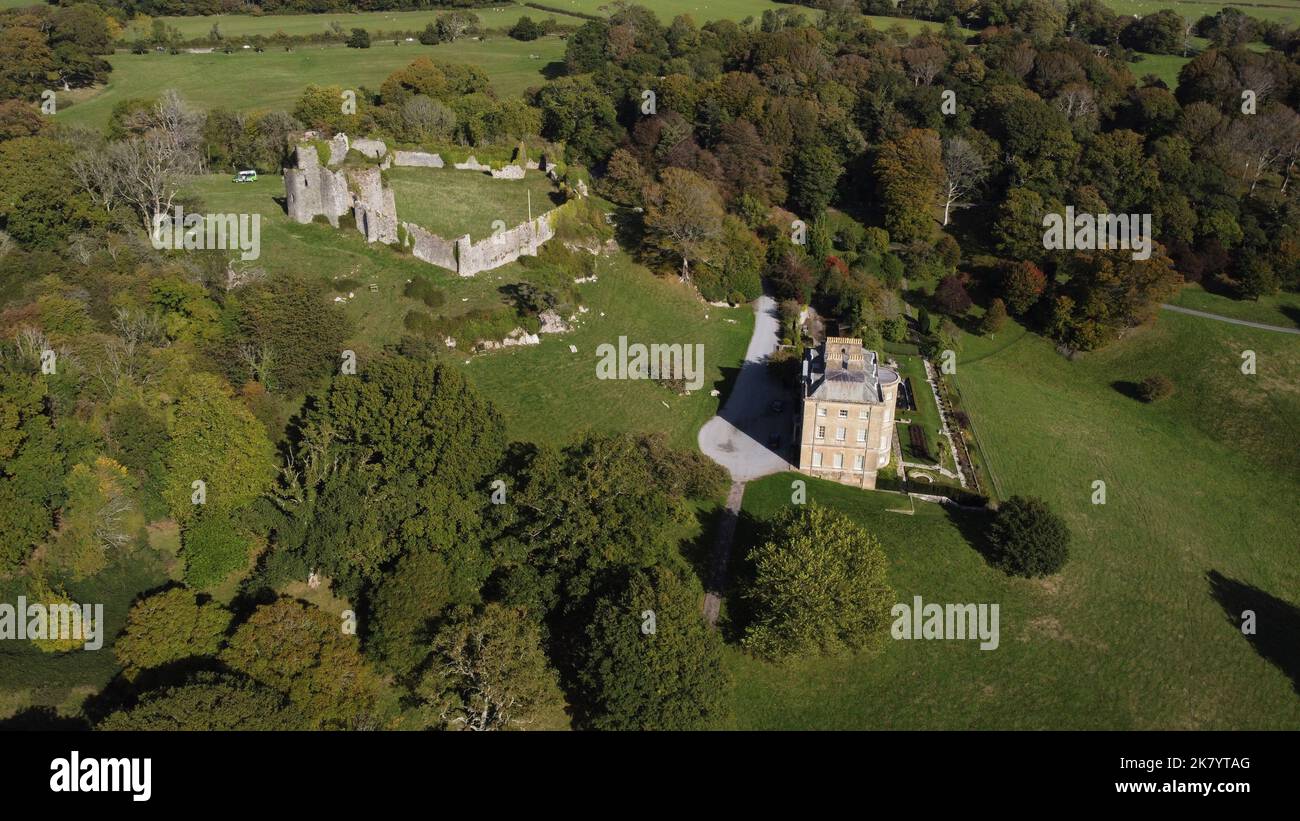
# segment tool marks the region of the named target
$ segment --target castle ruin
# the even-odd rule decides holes
[[[535,256],[541,245],[555,236],[554,216],[563,206],[474,243],[468,233],[454,239],[444,239],[413,223],[398,221],[393,190],[383,184],[381,167],[372,165],[335,171],[321,164],[316,147],[301,143],[294,154],[294,165],[284,169],[287,214],[301,225],[312,222],[316,216],[324,216],[335,229],[340,217],[352,211],[357,229],[369,241],[391,245],[401,241],[416,258],[466,277],[499,267],[526,255]],[[377,140],[355,140],[349,145],[346,135],[337,135],[330,143],[330,167],[341,163],[350,146],[374,160],[380,156],[398,166],[445,167],[441,156],[417,151],[388,151],[385,144]],[[521,144],[514,163],[496,170],[470,157],[466,163],[456,163],[455,168],[490,173],[494,178],[521,179],[528,168],[537,168],[539,164],[528,160]]]

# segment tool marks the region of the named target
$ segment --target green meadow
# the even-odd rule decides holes
[[[448,355],[502,411],[513,439],[563,443],[587,431],[648,433],[663,432],[679,447],[694,448],[697,431],[716,411],[722,398],[709,395],[715,387],[722,395],[744,355],[754,319],[750,307],[718,308],[702,302],[692,288],[671,277],[659,277],[621,251],[596,259],[596,281],[578,286],[585,308],[571,334],[544,335],[539,345],[472,355],[459,351]],[[317,277],[335,289],[355,329],[352,343],[360,356],[401,339],[404,315],[411,309],[426,310],[422,303],[402,295],[408,278],[426,277],[446,293],[446,303],[433,313],[447,317],[505,304],[500,288],[528,279],[528,272],[519,262],[464,278],[386,246],[366,243],[359,233],[345,224],[338,231],[320,223],[301,225],[289,220],[276,200],[284,195],[282,177],[266,175],[254,183],[234,184],[227,175],[210,175],[189,189],[207,211],[261,214],[261,257],[254,263],[273,275],[299,274]],[[651,381],[607,381],[596,379],[597,348],[604,343],[617,345],[620,334],[631,342],[700,344],[704,350],[703,385],[685,396]],[[484,185],[509,186],[521,183],[482,177]],[[476,182],[479,174],[446,171]]]
[[[1268,0],[1260,5],[1217,2],[1213,0],[1103,0],[1106,5],[1118,14],[1146,16],[1165,9],[1173,10],[1191,22],[1207,15],[1212,16],[1225,7],[1232,6],[1252,17],[1265,20],[1274,20],[1294,25],[1300,20],[1300,3],[1295,0]]]
[[[1187,285],[1182,288],[1173,300],[1172,304],[1191,309],[1209,312],[1233,318],[1292,328],[1300,328],[1300,293],[1282,291],[1275,295],[1261,297],[1257,300],[1239,300],[1206,291],[1199,285]]]
[[[874,655],[770,665],[732,650],[728,661],[737,681],[734,719],[743,728],[1300,728],[1300,674],[1294,649],[1295,607],[1300,605],[1300,529],[1294,517],[1300,474],[1300,338],[1164,312],[1157,322],[1107,349],[1069,361],[1039,336],[1010,329],[995,342],[967,337],[959,354],[957,379],[1005,493],[1041,496],[1067,519],[1074,534],[1070,562],[1060,575],[1044,580],[1010,579],[988,566],[976,548],[981,518],[919,503],[914,516],[894,512],[900,497],[809,481],[809,499],[842,509],[877,535],[890,558],[891,580],[899,601],[1000,603],[1001,646],[992,652],[962,641],[891,641]],[[789,503],[791,474],[749,485],[743,512],[762,519]],[[1158,371],[1172,378],[1177,392],[1166,401],[1148,406],[1130,397],[1131,383]],[[1266,614],[1259,638],[1290,672],[1266,660],[1230,619],[1248,608]],[[1241,353],[1255,350],[1259,369],[1253,377],[1240,373]],[[1093,504],[1095,480],[1106,482],[1105,504]]]
[[[292,110],[307,84],[376,89],[388,75],[420,56],[457,63],[477,65],[487,73],[498,96],[514,96],[545,81],[543,71],[549,63],[563,60],[564,42],[553,36],[526,43],[503,37],[480,42],[466,40],[434,46],[378,42],[369,49],[353,49],[334,45],[302,47],[290,52],[280,51],[190,54],[132,54],[120,52],[109,59],[114,69],[106,86],[69,94],[73,104],[63,103],[58,118],[71,124],[93,128],[104,127],[116,102],[135,97],[151,97],[168,88],[174,88],[195,105],[207,109],[218,107],[245,111]]]
[[[256,36],[270,37],[281,32],[292,37],[325,33],[331,30],[331,24],[336,23],[346,31],[361,27],[374,35],[380,32],[419,31],[451,9],[441,8],[434,10],[277,15],[255,15],[233,14],[194,16],[170,16],[157,18],[179,31],[184,40],[208,37],[214,25],[218,26],[220,34],[227,40]],[[502,3],[496,7],[469,9],[480,18],[481,27],[491,30],[508,29],[525,15],[539,22],[551,16],[564,25],[581,25],[582,19],[542,11],[510,3]],[[125,27],[120,39],[130,41],[149,34],[149,26],[142,22],[132,22]]]
[[[801,10],[810,15],[815,14],[813,10],[765,0],[650,0],[641,4],[654,10],[661,22],[666,24],[678,15],[689,14],[699,26],[714,20],[728,19],[740,22],[747,17],[760,18],[764,11],[784,8]],[[540,0],[539,5],[559,10],[591,15],[608,16],[612,8],[608,0]]]
[[[499,351],[469,359],[464,366],[476,386],[502,410],[511,436],[517,439],[558,444],[573,440],[586,432],[665,433],[676,448],[695,449],[698,430],[716,413],[742,361],[754,321],[751,307],[721,308],[702,302],[692,288],[671,277],[658,277],[620,252],[597,260],[597,281],[580,287],[586,313],[579,314],[578,326],[570,333],[554,336],[544,335],[540,345]],[[603,380],[597,378],[598,348],[605,343],[617,347],[620,335],[629,342],[702,345],[703,373],[702,386],[684,396],[650,380]],[[720,397],[710,396],[713,389],[719,390]]]

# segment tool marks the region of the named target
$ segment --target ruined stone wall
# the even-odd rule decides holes
[[[414,257],[467,277],[512,262],[525,255],[536,255],[541,245],[555,236],[554,219],[565,205],[475,243],[468,234],[452,240],[440,237],[415,224],[398,222],[393,189],[384,185],[380,166],[370,166],[334,171],[322,166],[315,147],[303,143],[295,152],[295,165],[284,172],[288,213],[293,220],[306,224],[322,213],[336,229],[339,217],[352,209],[358,231],[370,242],[398,243],[400,225],[406,228],[406,240]],[[350,146],[371,157],[385,156],[397,165],[444,167],[440,155],[423,152],[395,152],[389,156],[386,146],[379,140],[355,140]],[[471,157],[467,163],[456,164],[456,168],[491,172],[493,177],[514,179],[523,178],[526,166],[516,163],[494,172]],[[331,161],[347,140],[341,134],[331,146]],[[522,154],[525,164],[532,165]]]
[[[337,166],[345,160],[350,147],[349,140],[346,134],[342,133],[337,133],[329,143],[330,155],[328,162],[328,166]]]
[[[393,163],[397,166],[409,166],[443,168],[444,162],[439,154],[416,151],[406,151],[398,150],[393,153]]]
[[[348,212],[352,201],[344,175],[321,166],[315,146],[300,145],[295,152],[295,165],[284,170],[286,201],[286,210],[291,219],[303,224],[309,223],[318,215],[325,215],[332,226],[338,227],[338,217]]]
[[[499,170],[490,170],[492,178],[505,179],[523,179],[525,176],[525,169],[521,166],[512,164],[505,166]]]
[[[454,167],[458,170],[487,171],[491,171],[490,165],[483,164],[478,161],[475,156],[470,155],[464,163],[455,163]]]
[[[349,170],[348,175],[354,196],[354,211],[357,228],[366,238],[367,242],[379,241],[385,244],[392,244],[398,242],[397,221],[394,193],[392,189],[383,185],[381,170],[377,167],[370,167]]]
[[[454,272],[457,270],[456,249],[457,240],[446,240],[412,223],[403,223],[410,244],[412,255],[421,260]]]
[[[352,142],[351,146],[362,154],[372,159],[378,159],[384,156],[387,152],[387,145],[381,140],[366,138],[361,138]]]
[[[534,256],[541,245],[554,236],[554,216],[559,209],[556,209],[515,227],[491,236],[476,243],[471,243],[467,234],[457,240],[457,271],[460,276],[471,276],[481,271],[492,269],[513,261],[524,255]]]

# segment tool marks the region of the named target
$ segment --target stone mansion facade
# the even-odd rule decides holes
[[[797,468],[805,474],[867,489],[875,488],[877,471],[888,464],[892,447],[895,406],[901,377],[893,370],[879,365],[876,352],[867,350],[860,339],[844,337],[827,337],[820,351],[810,351],[803,364]]]

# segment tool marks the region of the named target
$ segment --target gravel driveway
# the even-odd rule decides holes
[[[737,380],[720,413],[705,424],[697,437],[701,451],[729,470],[733,481],[745,482],[771,474],[794,469],[785,456],[793,452],[791,438],[794,397],[767,373],[766,359],[777,349],[779,341],[779,324],[776,301],[765,294],[755,302],[755,320],[754,329]],[[776,452],[767,446],[771,434],[782,436]],[[780,399],[786,406],[781,413],[771,412],[771,402]]]

